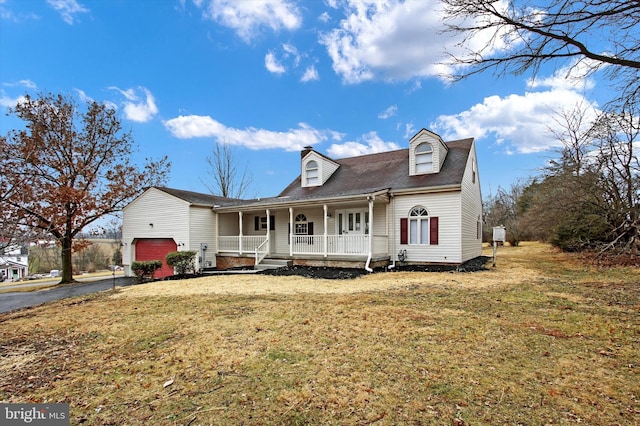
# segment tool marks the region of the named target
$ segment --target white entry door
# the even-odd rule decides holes
[[[340,210],[336,211],[336,233],[338,236],[338,252],[348,254],[356,254],[365,253],[367,249],[366,236],[369,232],[368,226],[368,211],[356,209]]]

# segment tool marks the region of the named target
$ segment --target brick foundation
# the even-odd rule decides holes
[[[255,263],[255,257],[226,256],[216,256],[216,268],[220,270],[233,269],[231,268],[253,267]]]

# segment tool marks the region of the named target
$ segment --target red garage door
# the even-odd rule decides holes
[[[165,260],[166,255],[170,252],[177,251],[177,246],[173,239],[138,239],[135,245],[135,257],[136,261],[161,260],[163,264],[161,268],[155,272],[155,278],[163,278],[174,274],[173,268],[166,265]]]

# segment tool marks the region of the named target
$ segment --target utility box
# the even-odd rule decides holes
[[[497,227],[493,227],[493,241],[496,242],[503,242],[503,244],[506,240],[506,230],[504,226],[495,226]]]

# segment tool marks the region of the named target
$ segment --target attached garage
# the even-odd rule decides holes
[[[162,278],[174,275],[174,269],[165,264],[165,258],[168,253],[177,251],[177,246],[174,240],[169,238],[146,238],[136,240],[135,245],[135,260],[138,261],[161,260],[163,264],[161,268],[155,272],[155,278]]]

